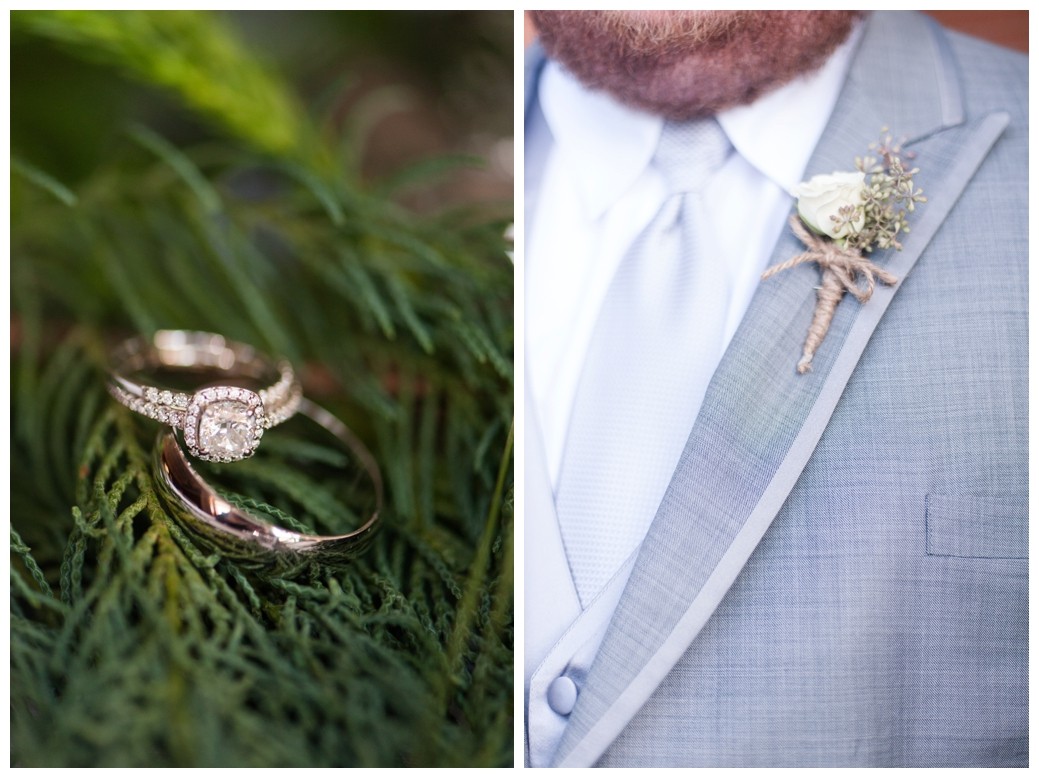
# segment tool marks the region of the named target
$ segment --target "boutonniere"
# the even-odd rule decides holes
[[[837,306],[847,291],[864,304],[870,299],[877,281],[892,286],[899,279],[866,258],[876,249],[902,248],[897,236],[910,232],[906,216],[915,209],[915,205],[926,201],[922,191],[914,188],[912,177],[920,170],[903,164],[901,147],[887,134],[868,148],[877,156],[856,157],[855,171],[816,176],[796,187],[792,194],[797,198],[797,213],[790,217],[790,227],[808,250],[787,261],[769,268],[762,276],[762,281],[784,270],[806,262],[815,262],[820,268],[821,278],[814,315],[797,369],[802,374],[810,371],[813,357],[825,337]]]

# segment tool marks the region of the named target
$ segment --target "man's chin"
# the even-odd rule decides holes
[[[804,73],[818,68],[850,33],[859,11],[668,11],[542,11],[531,12],[547,54],[561,64],[590,89],[607,91],[621,101],[642,110],[672,118],[689,118],[716,113],[734,105],[744,104]]]

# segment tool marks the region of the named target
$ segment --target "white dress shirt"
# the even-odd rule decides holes
[[[603,93],[587,91],[558,64],[546,63],[527,117],[525,139],[526,250],[525,255],[525,312],[528,413],[540,434],[528,436],[527,445],[541,445],[552,493],[557,491],[568,427],[581,372],[599,313],[611,281],[623,257],[663,204],[665,189],[661,174],[650,166],[664,120],[622,105]],[[793,206],[790,190],[805,177],[805,168],[837,101],[858,36],[857,31],[818,71],[799,78],[749,105],[727,110],[716,117],[736,151],[708,187],[712,239],[725,270],[712,310],[703,313],[724,324],[717,352],[721,356],[742,318]],[[532,766],[545,766],[555,751],[584,676],[596,654],[634,562],[637,548],[605,587],[583,610],[571,601],[567,612],[543,620],[532,616],[529,604],[525,621],[525,663],[529,760]],[[654,515],[690,429],[677,423],[664,445],[675,451],[675,461],[650,491],[641,509],[646,528]],[[537,569],[538,587],[551,589],[554,580],[570,587],[565,563]],[[703,396],[690,398],[689,417],[694,420]],[[528,591],[534,586],[528,562]],[[527,558],[532,555],[528,528]],[[563,559],[558,553],[542,559]]]

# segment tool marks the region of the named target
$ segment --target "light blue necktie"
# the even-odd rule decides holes
[[[556,497],[556,506],[566,551],[579,597],[586,607],[643,539],[679,457],[717,359],[724,322],[703,314],[713,295],[725,293],[715,285],[718,257],[712,256],[710,240],[702,229],[704,187],[732,150],[719,124],[712,119],[666,124],[652,162],[665,177],[668,194],[660,211],[621,261],[604,301],[581,375],[568,431]],[[683,430],[666,445],[660,439],[679,424]],[[701,365],[711,364],[705,376]]]

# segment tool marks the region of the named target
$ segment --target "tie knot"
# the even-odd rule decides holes
[[[665,177],[669,194],[674,194],[697,191],[703,187],[711,175],[722,165],[732,148],[722,128],[713,117],[683,122],[666,121],[654,158],[654,163]]]

